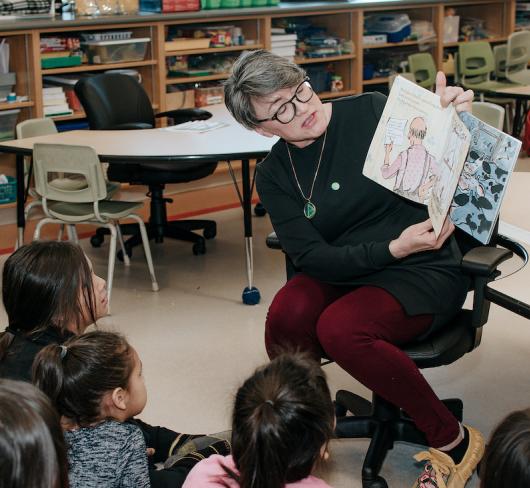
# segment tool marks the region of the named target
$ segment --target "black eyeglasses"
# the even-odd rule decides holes
[[[260,122],[272,121],[276,120],[283,124],[288,124],[296,117],[296,106],[293,101],[295,99],[302,103],[307,103],[312,97],[314,93],[309,81],[309,77],[306,77],[297,87],[294,94],[291,99],[281,105],[272,117],[264,119],[258,119],[257,122],[262,123]]]

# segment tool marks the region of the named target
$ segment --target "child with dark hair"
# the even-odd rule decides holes
[[[12,488],[68,488],[68,478],[65,443],[58,415],[45,395],[29,383],[7,380],[0,380],[0,486]]]
[[[207,447],[205,451],[180,459],[168,470],[162,470],[155,475],[149,471],[145,440],[137,421],[129,419],[141,413],[145,406],[147,397],[141,362],[135,350],[120,334],[98,331],[74,337],[59,345],[48,345],[36,357],[33,367],[33,382],[48,395],[62,417],[68,448],[70,487],[75,488],[100,487],[132,487],[139,488],[151,486],[150,474],[158,486],[181,486],[191,467],[201,459],[219,450],[229,453],[229,445],[222,441]],[[162,437],[171,432],[173,443],[178,444],[173,432],[163,429]]]
[[[8,326],[0,336],[0,377],[31,382],[31,367],[35,356],[45,345],[61,343],[73,335],[83,333],[87,326],[95,322],[107,313],[108,304],[105,280],[94,274],[90,263],[79,246],[68,242],[44,241],[35,241],[18,249],[5,262],[2,277],[2,296],[8,319]]]
[[[481,481],[481,488],[501,488],[530,487],[530,409],[510,413],[497,427],[493,433],[487,446],[480,473]]]
[[[268,364],[258,369],[239,389],[236,396],[232,419],[232,456],[212,456],[196,465],[190,473],[183,488],[209,487],[248,488],[282,488],[286,487],[329,488],[328,484],[312,475],[313,468],[327,455],[328,442],[333,436],[335,421],[334,409],[324,373],[318,364],[307,356],[298,354],[285,354],[277,357]]]

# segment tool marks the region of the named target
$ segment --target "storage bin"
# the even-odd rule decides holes
[[[82,64],[82,60],[81,56],[64,56],[60,57],[41,58],[41,69],[49,69],[58,68],[79,66]]]
[[[200,0],[140,0],[140,10],[142,11],[162,13],[167,13],[183,11],[196,11],[200,9]]]
[[[11,203],[16,201],[16,196],[17,192],[16,185],[16,178],[10,176],[6,176],[8,182],[4,183],[0,183],[0,204]]]
[[[363,63],[363,80],[370,80],[374,77],[375,67],[373,64],[369,63],[365,63],[364,65]]]
[[[166,93],[166,111],[168,111],[195,107],[195,89],[188,89],[186,90],[176,91],[174,92]]]
[[[150,38],[132,38],[134,39],[107,41],[92,41],[84,42],[83,46],[85,50],[90,64],[103,64],[133,61],[141,61],[145,59],[147,48]]]
[[[201,0],[201,8],[205,10],[213,9],[217,9],[220,8],[221,2],[221,0]]]
[[[252,6],[254,7],[267,6],[268,0],[252,0]]]
[[[209,48],[210,44],[210,38],[182,38],[176,38],[165,42],[165,50],[168,51],[190,50],[199,49],[205,49]]]
[[[15,138],[15,129],[20,109],[14,109],[12,110],[8,110],[0,111],[0,141],[11,140]]]
[[[99,42],[103,41],[124,40],[129,40],[132,36],[132,31],[112,31],[108,32],[82,32],[80,35],[84,42],[90,42],[94,41]]]
[[[195,106],[200,107],[222,103],[223,103],[224,99],[224,90],[222,86],[215,86],[211,87],[203,87],[195,89]]]
[[[399,14],[376,14],[368,16],[365,21],[365,29],[371,34],[387,34],[387,38],[388,42],[401,42],[411,34],[411,22],[409,16],[403,13]]]
[[[220,7],[221,8],[239,8],[240,6],[240,0],[221,0]]]
[[[14,87],[16,83],[16,73],[7,72],[9,73],[0,74],[0,98],[6,98],[8,94],[12,92]]]

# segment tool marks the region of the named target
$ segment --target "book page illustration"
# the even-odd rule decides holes
[[[461,118],[471,134],[470,148],[454,197],[450,212],[451,219],[455,225],[485,244],[489,242],[506,188],[517,159],[521,146],[520,141],[484,123],[469,113],[462,113]]]
[[[439,166],[439,173],[431,179],[432,187],[431,197],[428,204],[428,209],[435,232],[438,235],[441,230],[445,219],[450,209],[455,192],[462,170],[469,147],[470,141],[470,135],[464,124],[455,112],[451,120],[451,124]]]

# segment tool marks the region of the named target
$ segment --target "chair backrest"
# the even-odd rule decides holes
[[[402,72],[404,73],[395,73],[389,76],[388,81],[388,86],[389,90],[391,89],[395,80],[398,76],[401,76],[415,83],[416,81],[412,73],[406,72]]]
[[[33,119],[29,119],[19,123],[16,127],[16,131],[17,139],[27,138],[53,134],[57,133],[57,129],[52,119],[46,118],[37,118]]]
[[[458,63],[463,85],[471,85],[476,82],[488,81],[491,73],[495,70],[495,65],[493,53],[491,46],[488,41],[474,41],[470,42],[459,44],[458,57]]]
[[[511,34],[508,39],[506,63],[506,76],[509,77],[509,75],[527,69],[528,62],[530,61],[530,31],[519,31]]]
[[[507,51],[507,47],[506,43],[501,45],[497,45],[493,47],[494,60],[495,64],[495,76],[497,80],[506,79],[506,69]]]
[[[472,114],[482,121],[502,131],[504,124],[505,109],[501,106],[492,103],[486,102],[472,102]]]
[[[118,73],[106,73],[82,78],[76,83],[74,89],[85,111],[91,129],[100,130],[106,130],[120,128],[127,124],[145,124],[144,128],[155,127],[155,118],[150,99],[140,83],[134,77]]]
[[[107,194],[106,183],[100,161],[94,149],[88,146],[79,146],[59,144],[47,144],[39,143],[34,145],[33,154],[34,162],[35,182],[37,193],[44,199],[72,203],[88,203],[97,202],[106,198]],[[55,173],[67,173],[82,176],[86,182],[86,186],[78,188],[59,187],[50,183]]]
[[[418,85],[428,89],[432,89],[436,82],[436,75],[437,71],[433,56],[429,53],[417,53],[408,56],[409,71],[414,75],[415,81]]]

